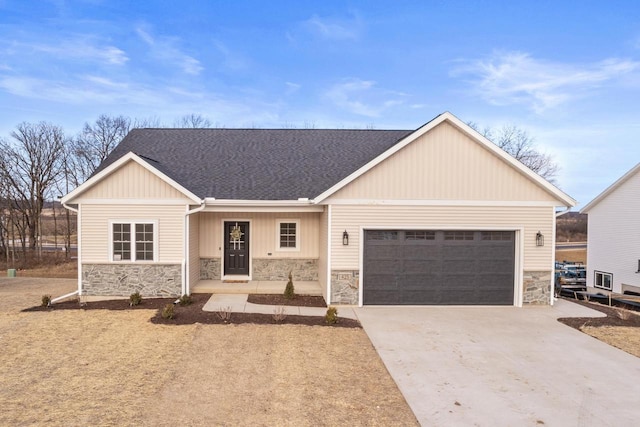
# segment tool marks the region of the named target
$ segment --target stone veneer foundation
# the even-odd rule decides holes
[[[252,261],[252,280],[257,281],[275,281],[288,280],[289,272],[292,272],[293,281],[318,281],[318,266],[317,259],[299,259],[283,258],[279,259],[271,258],[254,258]]]
[[[200,258],[200,280],[220,280],[221,276],[221,262],[220,258]]]
[[[359,297],[359,270],[332,270],[331,275],[331,304],[357,305]]]
[[[551,271],[525,271],[523,278],[523,286],[524,290],[523,295],[523,304],[542,305],[547,305],[550,303],[551,291]]]
[[[180,297],[182,288],[182,270],[179,264],[158,265],[132,264],[82,264],[82,294],[94,296],[129,296],[137,291],[144,297]]]

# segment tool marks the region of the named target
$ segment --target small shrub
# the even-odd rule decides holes
[[[295,291],[292,279],[292,274],[290,271],[288,278],[289,279],[286,285],[285,290],[283,296],[287,299],[291,299],[295,298]]]
[[[628,320],[631,318],[632,314],[630,311],[622,309],[617,309],[616,312],[617,317],[618,317],[622,320]]]
[[[328,324],[333,325],[331,324],[336,324],[338,320],[338,315],[337,308],[333,307],[329,307],[327,310],[325,317],[325,322]]]
[[[183,295],[179,298],[179,304],[182,306],[186,306],[192,304],[193,301],[190,295],[185,295],[187,294]]]
[[[41,301],[41,306],[44,307],[49,307],[51,304],[51,295],[43,295]]]
[[[136,306],[142,303],[142,298],[139,292],[136,292],[130,295],[130,306]]]
[[[286,310],[284,306],[278,306],[274,308],[273,320],[277,323],[281,322],[287,317]]]
[[[170,303],[166,304],[162,310],[161,315],[163,319],[173,319],[175,316],[174,304]]]
[[[85,295],[79,295],[77,298],[77,300],[79,307],[83,308],[86,307],[87,304],[86,297]]]
[[[226,322],[230,320],[232,312],[232,308],[229,306],[225,307],[220,307],[216,312],[219,318]]]

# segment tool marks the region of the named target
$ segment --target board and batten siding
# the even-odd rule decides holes
[[[110,233],[109,222],[120,220],[126,221],[147,220],[157,221],[158,227],[158,242],[155,242],[158,248],[158,263],[182,263],[184,256],[184,222],[186,205],[144,205],[128,204],[124,205],[114,204],[105,205],[101,204],[82,204],[81,245],[82,263],[103,263],[110,262],[109,245]]]
[[[222,258],[222,227],[223,221],[250,221],[250,250],[252,258],[319,258],[319,235],[320,213],[316,212],[311,213],[261,212],[235,212],[231,213],[217,212],[200,212],[200,245],[199,249],[201,258]],[[278,240],[276,232],[278,227],[276,221],[282,219],[295,219],[300,221],[300,236],[299,241],[301,246],[299,251],[281,251],[277,249]]]
[[[552,267],[552,239],[555,215],[554,208],[550,206],[533,207],[529,206],[523,207],[514,206],[502,207],[480,206],[392,206],[370,205],[333,205],[331,219],[331,265],[333,270],[359,270],[360,244],[360,229],[369,227],[393,229],[430,229],[434,230],[451,229],[524,229],[524,260],[523,271],[550,271]],[[545,246],[536,247],[536,234],[539,230],[547,239]],[[349,233],[349,246],[342,245],[342,235],[345,230]]]
[[[330,204],[333,199],[361,200],[473,200],[506,201],[533,201],[556,202],[555,197],[536,184],[528,177],[448,122],[443,122],[364,174],[330,197],[326,202]]]
[[[594,270],[613,274],[613,292],[621,292],[621,284],[640,286],[640,273],[636,272],[639,266],[640,254],[640,172],[622,184],[588,211],[587,286],[594,287]]]
[[[188,216],[189,226],[189,255],[189,289],[192,289],[198,282],[200,278],[200,251],[199,253],[200,216],[196,213]]]
[[[189,204],[188,199],[180,192],[134,161],[130,161],[81,194],[73,203],[83,203],[84,201],[97,200],[138,199],[147,199],[166,200],[170,199],[184,201]]]

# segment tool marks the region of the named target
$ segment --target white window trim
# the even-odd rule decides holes
[[[613,287],[613,274],[611,273],[595,270],[594,271],[594,288],[602,289],[610,291],[612,291]],[[610,286],[609,288],[602,286],[598,286],[597,283],[597,279],[598,275],[602,275],[602,283],[604,283],[604,276],[609,276],[609,282]]]
[[[110,262],[117,263],[131,263],[135,262],[142,263],[158,263],[158,250],[159,246],[158,237],[158,221],[156,220],[138,219],[140,220],[123,219],[125,220],[109,220],[108,232],[109,252],[108,258]],[[114,260],[113,245],[113,224],[130,224],[131,228],[131,260]],[[135,235],[135,224],[153,224],[153,260],[136,260]]]
[[[300,252],[300,219],[284,219],[276,219],[276,224],[275,231],[276,239],[275,248],[276,252]],[[288,247],[284,248],[280,246],[280,225],[283,223],[296,223],[295,248]]]

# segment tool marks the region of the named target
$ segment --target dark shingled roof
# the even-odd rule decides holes
[[[409,130],[390,130],[240,129],[133,129],[101,165],[98,172],[129,152],[135,153],[199,197],[213,197],[217,199],[262,200],[293,200],[316,197],[394,145],[401,139],[413,132]]]

